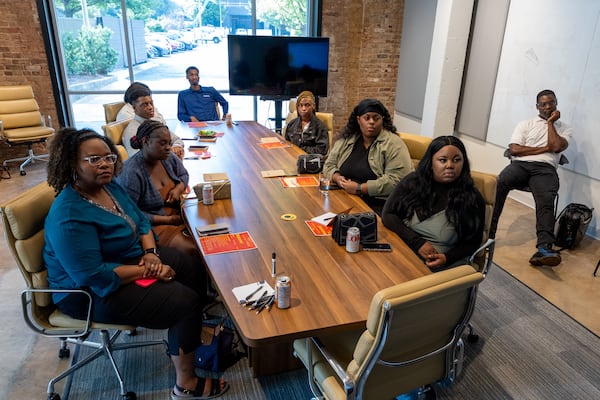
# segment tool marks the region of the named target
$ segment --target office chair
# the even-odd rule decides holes
[[[105,136],[109,138],[116,146],[122,161],[124,161],[128,158],[128,154],[126,149],[122,141],[123,133],[125,129],[133,119],[129,119],[116,122],[112,122],[102,126],[103,131]]]
[[[121,101],[117,101],[119,102],[107,103],[103,104],[106,125],[112,122],[115,122],[118,114],[121,109],[125,104],[125,102]]]
[[[404,132],[400,132],[399,135],[406,145],[409,151],[410,156],[412,160],[413,166],[416,170],[417,165],[424,155],[427,149],[432,141],[432,137],[428,137]]]
[[[427,385],[451,383],[461,372],[463,357],[463,345],[461,335],[474,310],[478,284],[483,280],[483,275],[468,265],[464,265],[419,278],[384,289],[375,294],[370,305],[365,329],[342,332],[330,335],[295,340],[293,344],[294,352],[308,370],[309,384],[314,395],[319,399],[337,400],[342,399],[392,399],[401,394],[427,387],[427,398],[435,398],[435,388]]]
[[[21,175],[26,175],[25,166],[39,160],[47,160],[49,154],[36,155],[33,151],[33,144],[40,143],[45,143],[47,139],[54,134],[54,129],[46,126],[45,120],[39,110],[39,106],[35,99],[32,87],[28,85],[21,86],[0,86],[0,139],[4,140],[9,146],[20,145],[26,145],[28,149],[28,156],[5,160],[2,165],[6,168],[8,163],[13,162],[22,162],[19,168]]]
[[[25,280],[27,288],[21,292],[22,309],[25,322],[33,331],[44,336],[60,338],[61,342],[59,353],[60,358],[68,357],[70,353],[67,343],[90,347],[96,350],[82,360],[73,359],[69,368],[49,381],[47,389],[48,400],[60,400],[60,395],[53,390],[55,384],[102,355],[106,356],[110,363],[119,383],[121,399],[126,400],[136,399],[135,393],[127,391],[121,374],[113,357],[113,352],[119,350],[161,344],[166,345],[166,341],[149,341],[114,343],[122,331],[135,331],[136,326],[97,323],[90,319],[92,297],[84,290],[71,290],[49,289],[46,270],[43,261],[42,254],[44,243],[44,222],[55,196],[54,190],[45,181],[0,206],[4,231],[8,246]],[[78,293],[89,302],[87,320],[74,319],[60,312],[51,301],[54,292],[71,293]],[[101,342],[97,343],[86,340],[93,331],[99,331]]]

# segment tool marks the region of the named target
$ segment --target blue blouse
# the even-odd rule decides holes
[[[43,259],[48,271],[49,284],[51,288],[74,289],[87,287],[100,297],[105,297],[118,289],[121,284],[120,278],[113,270],[126,260],[136,257],[140,257],[143,253],[140,236],[149,233],[152,225],[122,187],[112,182],[105,187],[128,218],[93,204],[86,200],[70,185],[63,189],[53,203],[45,222]],[[54,303],[62,300],[67,294],[53,294]]]

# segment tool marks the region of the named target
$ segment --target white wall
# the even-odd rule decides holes
[[[432,47],[422,122],[395,112],[394,123],[399,131],[419,134],[431,137],[452,134],[456,117],[456,112],[460,94],[459,90],[463,72],[467,41],[464,37],[464,29],[468,30],[473,4],[473,0],[450,0],[438,2],[434,32],[434,43]],[[559,210],[570,202],[583,203],[600,211],[600,181],[588,177],[566,169],[559,167],[561,186],[559,193]],[[497,174],[507,165],[508,161],[503,155],[504,147],[465,136],[460,136],[466,145],[472,169]],[[534,208],[533,199],[529,193],[512,191],[510,197]],[[600,230],[597,226],[597,218],[593,218],[587,233],[596,238],[600,238]],[[463,63],[458,61],[462,57]]]

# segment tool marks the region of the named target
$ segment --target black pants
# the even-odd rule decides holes
[[[499,218],[510,190],[529,187],[534,198],[536,211],[536,225],[537,247],[554,244],[554,217],[555,201],[559,188],[559,180],[556,168],[549,164],[544,162],[513,161],[499,174],[498,178],[495,205],[490,228],[490,237],[495,237]]]
[[[204,279],[205,273],[203,265],[195,265],[194,258],[173,248],[160,248],[160,255],[162,262],[171,266],[176,273],[174,281],[168,282],[158,281],[144,288],[132,283],[121,286],[118,290],[106,297],[100,297],[89,291],[93,299],[92,320],[96,322],[126,324],[154,329],[168,329],[168,346],[170,355],[178,355],[180,347],[184,353],[192,352],[200,343],[200,336],[202,321],[203,297],[205,293],[206,283]],[[81,319],[86,318],[87,304],[79,295],[69,295],[57,304],[60,310],[70,316]]]

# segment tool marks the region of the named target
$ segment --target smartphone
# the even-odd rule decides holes
[[[362,246],[363,250],[368,251],[376,251],[391,252],[392,248],[391,244],[387,243],[363,243]]]

